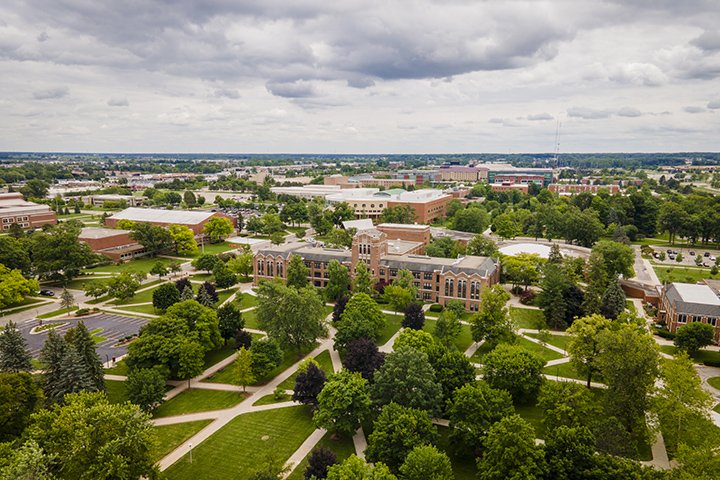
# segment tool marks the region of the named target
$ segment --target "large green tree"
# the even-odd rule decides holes
[[[380,461],[371,465],[367,463],[354,454],[339,464],[330,466],[327,471],[327,480],[397,480],[396,476],[392,474],[387,466]]]
[[[343,350],[349,342],[356,339],[364,337],[371,338],[376,338],[384,327],[386,322],[385,317],[378,305],[369,295],[362,293],[356,293],[349,299],[341,316],[341,321],[336,325],[337,331],[335,338],[335,347]]]
[[[265,330],[269,336],[278,340],[282,345],[295,349],[300,357],[304,348],[312,346],[318,338],[326,334],[326,328],[323,321],[324,316],[323,303],[315,288],[306,287],[299,289],[288,287],[279,282],[263,282],[258,289],[258,306],[256,310],[258,322],[261,329]]]
[[[144,413],[136,406],[128,403],[111,405],[103,393],[81,393],[67,396],[64,405],[41,411],[33,415],[25,434],[26,441],[34,441],[48,454],[56,458],[51,467],[51,473],[62,479],[87,480],[121,478],[130,479],[143,477],[154,478],[157,474],[152,452],[156,440],[149,414]]]
[[[153,369],[140,369],[129,371],[127,378],[127,385],[128,399],[134,404],[139,406],[143,411],[150,412],[162,403],[166,392],[166,379],[160,369],[155,368]]]
[[[677,330],[674,343],[677,348],[685,351],[690,355],[696,354],[700,348],[710,345],[713,341],[715,328],[709,324],[697,322],[693,322],[682,326]]]
[[[0,334],[0,372],[9,372],[13,373],[22,372],[28,372],[32,370],[31,357],[27,347],[27,341],[23,338],[21,333],[14,322],[10,321],[5,326]]]
[[[416,447],[409,453],[404,462],[400,467],[399,471],[403,480],[454,480],[455,478],[449,457],[432,445],[422,445]]]
[[[153,289],[152,299],[153,307],[158,310],[164,311],[171,306],[180,301],[180,293],[173,283],[164,283],[154,290]]]
[[[92,383],[95,390],[105,390],[104,377],[104,370],[102,361],[97,353],[95,341],[82,320],[77,325],[66,332],[65,338],[69,346],[76,351],[81,361],[82,367]]]
[[[25,296],[36,293],[39,287],[37,280],[25,278],[20,270],[11,270],[0,263],[0,309],[7,307],[14,304],[19,303],[23,300]]]
[[[20,270],[23,274],[27,274],[31,272],[31,262],[26,241],[16,239],[8,235],[0,236],[0,264],[4,265],[11,270]]]
[[[367,266],[364,262],[359,262],[356,267],[355,272],[355,276],[353,284],[353,293],[364,293],[370,296],[373,292],[374,281]]]
[[[328,280],[325,289],[325,296],[330,301],[335,301],[342,296],[348,294],[351,284],[349,272],[347,267],[341,264],[336,260],[331,260],[328,264],[327,268],[328,272]]]
[[[472,337],[474,341],[479,342],[483,340],[492,343],[497,343],[501,341],[512,337],[513,333],[513,327],[506,304],[511,296],[499,285],[483,289],[481,296],[481,304],[478,313],[471,318],[471,327]]]
[[[228,218],[222,217],[212,217],[203,227],[203,233],[209,237],[212,243],[216,243],[221,241],[231,235],[234,229],[232,222]]]
[[[500,344],[493,351],[486,355],[483,370],[484,379],[491,387],[508,391],[516,403],[531,403],[535,400],[543,381],[542,372],[545,362],[535,354],[519,346]]]
[[[196,242],[194,232],[188,227],[184,225],[171,225],[167,228],[174,246],[175,254],[186,256],[195,254],[198,250],[198,246]]]
[[[386,405],[393,402],[403,406],[420,409],[439,414],[442,400],[442,389],[436,378],[435,374],[426,354],[408,347],[402,347],[387,356],[385,362],[375,374],[372,389],[373,400],[379,405]]]
[[[0,442],[11,441],[20,436],[27,425],[29,417],[40,405],[43,399],[42,391],[29,373],[22,372],[20,373],[0,373]]]
[[[353,434],[364,420],[370,415],[371,401],[368,391],[368,383],[359,373],[344,370],[330,376],[325,383],[323,388],[318,397],[318,407],[313,416],[314,424],[320,428],[324,428],[333,434],[349,436]]]
[[[309,269],[305,264],[302,258],[298,255],[292,255],[288,264],[287,271],[287,278],[286,282],[287,286],[297,288],[303,288],[309,285],[308,277],[310,273]]]
[[[517,414],[503,418],[491,427],[483,443],[483,455],[477,459],[478,475],[479,480],[529,480],[542,479],[545,472],[544,453],[542,447],[536,444],[534,428]]]
[[[491,239],[481,234],[477,234],[467,243],[466,252],[468,255],[472,255],[490,257],[497,257],[498,253],[498,248],[495,242]]]
[[[394,402],[384,406],[374,424],[373,431],[368,438],[368,446],[366,450],[367,460],[373,462],[384,462],[393,472],[397,472],[410,452],[417,446],[430,445],[436,441],[437,432],[427,412],[423,410],[401,406]]]
[[[622,243],[609,240],[601,240],[594,244],[592,248],[592,253],[596,253],[600,255],[604,264],[605,270],[608,276],[612,278],[621,275],[625,278],[630,278],[634,276],[634,271],[633,267],[635,259],[635,253],[631,247]]]
[[[601,351],[601,333],[611,327],[611,322],[601,315],[595,314],[589,316],[578,318],[567,331],[570,336],[570,340],[567,345],[567,351],[570,355],[571,359],[571,363],[575,369],[587,378],[587,387],[590,388],[592,380],[594,374],[598,372],[600,367],[597,363],[598,357]]]
[[[165,228],[147,223],[136,223],[132,229],[131,238],[141,244],[152,257],[161,252],[170,248],[174,245],[174,240],[169,231]]]

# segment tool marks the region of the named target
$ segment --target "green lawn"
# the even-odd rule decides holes
[[[491,344],[487,342],[483,342],[485,343],[481,344],[474,354],[470,358],[472,362],[479,363],[483,363],[484,357],[490,352],[494,349],[495,345]]]
[[[207,352],[205,355],[204,370],[214,365],[235,353],[235,339],[230,339],[227,344],[218,349]]]
[[[201,420],[199,421],[189,422],[169,425],[153,427],[158,441],[151,451],[151,457],[156,461],[160,460],[212,422],[212,420]]]
[[[86,284],[95,284],[105,282],[110,279],[110,274],[105,278],[96,278],[98,277],[102,277],[102,275],[98,275],[97,277],[93,275],[86,275],[74,279],[66,284],[66,288],[73,290],[84,290]]]
[[[203,282],[208,281],[208,282],[213,281],[214,277],[212,273],[205,273],[201,274],[196,274],[190,275],[190,279]]]
[[[314,359],[319,365],[321,369],[325,372],[326,376],[328,376],[334,372],[330,355],[329,351],[325,350],[315,357]],[[290,390],[294,389],[295,384],[298,373],[297,370],[294,374],[289,377],[279,385],[279,387],[286,390]]]
[[[67,312],[78,310],[79,306],[74,306],[69,309],[63,308],[42,314],[37,317],[37,318],[41,319],[45,319],[54,317],[59,315],[69,313]]]
[[[193,450],[193,464],[187,454],[166,471],[167,477],[176,480],[248,479],[270,460],[282,465],[314,430],[307,408],[303,406],[296,406],[269,411],[248,413],[234,419]]]
[[[711,275],[709,268],[675,267],[671,267],[663,265],[653,265],[653,268],[661,283],[683,282],[686,283],[696,283],[704,279],[713,278],[720,278],[720,274]]]
[[[207,411],[226,409],[235,406],[247,397],[241,393],[229,391],[222,391],[198,389],[191,389],[183,392],[164,403],[155,411],[154,417],[157,418]]]
[[[285,350],[281,364],[269,373],[266,377],[258,379],[253,385],[261,385],[266,383],[282,372],[287,369],[296,362],[300,360],[295,350]],[[204,380],[208,382],[215,383],[235,384],[234,373],[234,361],[233,363],[215,373],[210,377]],[[305,354],[316,348],[317,343],[310,348],[305,350]]]
[[[88,333],[90,333],[92,337],[92,339],[95,343],[99,343],[107,340],[107,338],[100,335],[104,330],[103,328],[97,328],[92,330]]]
[[[246,328],[256,329],[260,329],[257,318],[256,310],[252,310],[250,311],[242,313],[242,317],[245,323]]]
[[[546,362],[557,359],[563,358],[563,355],[550,349],[522,337],[518,337],[516,344],[526,349],[535,354]]]
[[[147,290],[137,293],[132,297],[124,301],[116,300],[109,302],[113,305],[126,305],[140,303],[152,302],[154,290],[160,286],[159,284]],[[141,288],[148,288],[149,284],[147,285],[142,285]]]
[[[456,347],[459,351],[463,352],[473,343],[472,339],[471,326],[462,323],[462,329],[460,335],[455,339],[454,343]],[[426,318],[423,330],[429,333],[434,334],[437,322],[437,319]]]
[[[538,329],[547,328],[542,310],[529,309],[527,308],[510,307],[510,315],[518,328],[533,329]]]
[[[570,362],[567,362],[552,366],[547,366],[543,369],[543,373],[553,376],[556,376],[566,378],[577,379],[585,381],[587,377],[577,372],[577,370],[572,366]],[[596,373],[591,381],[596,382],[600,382],[602,381]]]
[[[403,319],[403,315],[384,314],[386,321],[386,325],[382,330],[377,341],[377,345],[381,346],[388,342],[393,335],[399,330]]]
[[[117,362],[115,366],[104,370],[107,375],[108,374],[127,376],[128,372],[128,368],[124,360],[120,360],[122,361]]]
[[[238,308],[242,310],[252,307],[256,307],[258,303],[257,301],[257,297],[246,293],[243,293],[236,296],[234,302],[238,307]]]
[[[221,253],[234,249],[235,248],[226,242],[221,242],[214,244],[206,243],[203,245],[198,245],[198,253],[191,255],[173,255],[182,258],[196,258],[203,254],[211,254],[215,255]]]
[[[126,382],[123,381],[105,380],[105,382],[108,400],[112,403],[123,403],[128,400],[128,396]]]
[[[154,306],[151,304],[144,304],[146,305],[131,306],[113,307],[119,310],[155,315],[159,314],[155,310]]]
[[[543,340],[548,344],[566,350],[567,345],[572,337],[567,335],[562,335],[550,334]],[[540,339],[541,335],[538,333],[527,333],[523,335],[534,338]]]
[[[276,399],[274,394],[269,394],[262,397],[253,403],[253,406],[259,406],[272,404],[284,402],[292,400],[292,396],[288,394],[284,394],[282,398]]]
[[[324,447],[334,452],[336,456],[337,461],[341,462],[350,456],[356,453],[353,442],[351,437],[341,437],[334,440],[330,434],[326,433],[315,448]],[[304,476],[303,473],[307,467],[308,457],[302,460],[288,477],[288,480],[304,480]]]
[[[713,410],[718,413],[720,413],[720,403],[718,403],[714,408]]]
[[[515,405],[516,413],[531,424],[535,431],[536,438],[540,438],[543,439],[545,434],[545,427],[543,421],[544,415],[544,411],[536,405]]]
[[[704,350],[700,350],[695,354],[690,357],[697,363],[702,363],[706,361],[720,362],[720,351]],[[663,352],[671,355],[675,355],[678,351],[677,347],[670,345],[662,345],[659,349]]]
[[[14,314],[19,313],[37,308],[43,306],[53,303],[49,301],[38,300],[23,306],[21,306],[23,302],[19,303],[0,311],[0,315],[9,314]]]
[[[47,299],[34,298],[30,297],[25,297],[22,301],[9,305],[2,310],[3,311],[9,310],[15,308],[34,305],[47,301]]]
[[[708,378],[707,383],[714,388],[718,390],[720,390],[720,376],[716,377],[714,377]]]
[[[230,288],[225,290],[219,291],[217,292],[218,296],[218,302],[216,302],[216,305],[220,305],[224,302],[233,294],[239,289],[236,288]]]
[[[145,257],[143,258],[133,259],[133,260],[119,264],[113,264],[94,267],[86,269],[87,272],[96,273],[104,272],[107,273],[114,273],[129,272],[127,271],[148,273],[156,262],[160,262],[166,266],[170,264],[173,261],[171,259],[158,257],[154,258],[149,258]]]

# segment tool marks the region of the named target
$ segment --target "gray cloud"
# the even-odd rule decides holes
[[[236,89],[223,88],[219,88],[214,91],[214,97],[220,98],[239,99],[241,96],[238,90]]]
[[[706,30],[698,37],[692,40],[690,44],[695,46],[705,51],[711,52],[715,52],[720,51],[720,31],[718,31],[716,25],[715,28]]]
[[[639,117],[643,115],[641,111],[635,108],[629,107],[623,107],[616,112],[617,115],[623,117]]]
[[[716,99],[718,100],[710,100],[706,106],[706,108],[714,110],[716,109],[720,109],[720,99]]]
[[[684,108],[683,106],[683,111],[693,114],[699,113],[703,113],[707,110],[705,108],[696,106],[685,106]]]
[[[608,110],[600,110],[584,107],[572,107],[567,110],[568,117],[579,118],[589,120],[602,119],[609,118],[612,114],[612,112]]]
[[[122,97],[113,97],[115,98],[111,98],[107,101],[107,105],[113,107],[125,107],[129,106],[129,102],[127,98]]]
[[[43,31],[36,37],[37,41],[42,43],[43,42],[47,41],[49,38],[49,34],[48,36],[47,32]]]
[[[47,89],[35,91],[32,95],[34,99],[38,100],[57,99],[67,96],[69,93],[69,89],[66,87],[56,87]]]
[[[527,120],[532,121],[538,121],[553,120],[554,118],[553,116],[547,113],[541,113],[537,114],[531,114],[527,116]]]
[[[280,97],[291,98],[302,98],[313,97],[317,95],[317,93],[313,85],[307,82],[301,82],[268,82],[266,85],[267,90],[273,95]]]

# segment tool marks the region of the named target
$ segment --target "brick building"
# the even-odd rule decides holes
[[[131,207],[114,214],[106,219],[105,223],[107,227],[115,228],[121,220],[127,220],[139,223],[147,223],[158,226],[167,227],[171,225],[183,225],[188,227],[194,232],[196,236],[202,235],[204,225],[213,217],[220,217],[229,219],[235,228],[237,227],[237,219],[218,212],[200,211],[170,210]]]
[[[144,247],[130,237],[131,231],[127,230],[106,228],[90,227],[83,228],[79,236],[79,240],[87,244],[95,253],[99,253],[114,261],[122,261],[145,255],[147,253]]]
[[[386,232],[401,232],[392,224],[385,224],[385,232],[379,229],[368,229],[360,231],[354,236],[351,249],[337,249],[314,247],[299,242],[273,246],[259,250],[254,257],[254,283],[273,278],[286,278],[288,264],[292,255],[299,255],[309,269],[309,281],[317,287],[325,287],[328,277],[327,265],[333,259],[348,267],[353,275],[359,262],[365,262],[374,279],[388,285],[396,278],[399,270],[406,269],[413,274],[419,298],[425,301],[445,304],[450,300],[462,300],[469,311],[475,311],[479,308],[481,291],[485,288],[499,282],[500,267],[497,261],[487,257],[467,256],[454,259],[430,257],[420,254],[428,243],[403,239],[391,240]],[[422,236],[425,232],[407,230],[402,235]]]
[[[601,190],[605,190],[612,194],[619,193],[621,188],[617,185],[576,184],[551,184],[548,188],[549,191],[561,194],[589,193],[596,194]]]
[[[662,287],[658,315],[658,320],[666,323],[668,329],[673,333],[682,326],[694,322],[700,322],[712,325],[715,330],[714,338],[715,342],[720,342],[720,298],[717,286],[713,288],[714,283],[698,284],[672,283]]]
[[[9,230],[12,224],[16,224],[25,229],[32,229],[41,227],[47,224],[58,224],[55,212],[47,205],[25,201],[22,194],[17,192],[0,193],[0,223],[3,232]]]

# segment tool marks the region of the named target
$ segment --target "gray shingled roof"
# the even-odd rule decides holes
[[[673,283],[667,286],[666,295],[669,301],[674,304],[678,313],[712,317],[720,317],[720,299],[710,287],[706,285],[702,285],[678,283]]]

